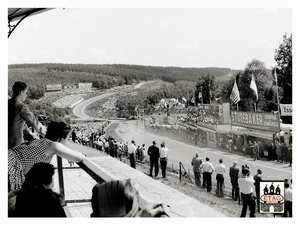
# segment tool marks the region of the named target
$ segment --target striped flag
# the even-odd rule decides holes
[[[250,84],[250,88],[253,90],[256,97],[256,102],[258,99],[258,93],[256,84],[254,78],[253,74],[252,76],[252,79]]]
[[[233,88],[231,93],[230,98],[233,102],[235,104],[236,104],[240,101],[240,97],[238,88],[236,83],[236,79],[234,82]]]

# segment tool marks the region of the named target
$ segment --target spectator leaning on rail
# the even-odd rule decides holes
[[[193,167],[193,169],[195,181],[196,186],[201,186],[201,184],[200,177],[201,179],[200,167],[202,163],[202,158],[200,156],[199,152],[196,152],[194,157],[192,159],[191,164]]]
[[[23,102],[26,100],[28,87],[24,82],[16,81],[13,86],[13,97],[8,100],[8,149],[12,148],[23,143],[24,143],[23,133],[25,122],[35,130],[40,135],[44,136],[46,132],[46,128],[37,120],[33,114],[29,109],[29,107]]]
[[[47,128],[47,132],[44,138],[37,140],[33,141],[29,144],[18,145],[13,148],[8,150],[8,180],[9,190],[16,190],[20,189],[25,180],[25,176],[33,165],[40,162],[50,163],[52,159],[55,154],[68,160],[75,162],[80,162],[84,159],[84,155],[65,146],[65,145],[70,134],[71,128],[69,125],[62,122],[51,122]]]

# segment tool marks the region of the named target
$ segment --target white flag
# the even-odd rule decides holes
[[[252,76],[251,83],[250,84],[250,88],[253,90],[256,97],[256,102],[258,99],[258,93],[256,84],[254,78],[253,74]]]

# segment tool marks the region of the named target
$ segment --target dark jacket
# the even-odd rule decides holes
[[[155,145],[153,145],[148,148],[148,152],[147,152],[150,158],[150,160],[158,160],[159,156],[159,148]]]
[[[239,169],[235,167],[230,167],[229,173],[231,182],[233,185],[238,185],[238,179]]]

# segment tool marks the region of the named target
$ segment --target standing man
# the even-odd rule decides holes
[[[136,141],[132,140],[130,145],[128,147],[128,151],[130,162],[130,166],[135,169],[136,167],[136,152],[137,148],[136,147],[135,142]]]
[[[12,88],[13,92],[13,96],[8,101],[8,150],[18,145],[21,145],[24,141],[23,131],[25,127],[25,121],[28,126],[32,127],[40,136],[45,136],[46,132],[46,128],[41,124],[30,110],[28,106],[24,103],[27,97],[28,87],[26,83],[19,81],[14,83]]]
[[[191,165],[193,166],[193,170],[195,179],[195,183],[198,188],[201,184],[200,177],[201,179],[200,167],[202,163],[202,158],[200,156],[199,152],[196,152],[194,157],[192,158]]]
[[[233,141],[231,137],[228,141],[228,144],[230,152],[232,152],[233,146]]]
[[[280,129],[279,136],[280,143],[285,143],[285,139],[284,138],[285,132],[281,130]]]
[[[167,148],[166,147],[164,141],[161,145],[161,148],[159,153],[160,161],[161,168],[162,172],[162,177],[165,178],[166,178],[166,169],[168,158],[168,153],[169,149]]]
[[[210,192],[211,190],[211,186],[212,182],[211,180],[211,176],[214,171],[214,167],[213,166],[209,161],[210,160],[207,156],[206,159],[207,160],[200,165],[200,169],[202,169],[203,173],[203,186],[201,187],[205,188],[205,184],[207,188],[207,192]]]
[[[153,170],[153,165],[155,168],[155,178],[158,174],[159,170],[158,164],[159,154],[159,149],[156,145],[156,143],[157,142],[153,141],[153,145],[149,147],[147,152],[149,156],[150,160],[150,172],[149,176],[153,176],[152,172]]]
[[[288,182],[285,182],[284,186],[285,188],[285,194],[284,198],[285,196],[284,206],[284,210],[283,217],[292,217],[292,189]],[[292,183],[292,180],[291,181]]]
[[[259,146],[256,141],[254,141],[253,148],[254,162],[257,158],[259,160],[260,159],[259,152]]]
[[[235,160],[233,163],[233,166],[230,167],[229,174],[232,186],[232,199],[234,199],[234,201],[238,201],[237,200],[239,196],[239,192],[238,179],[239,169],[237,167],[237,163]]]
[[[246,217],[247,209],[247,208],[249,205],[250,217],[255,217],[255,188],[254,184],[255,182],[251,175],[250,177],[250,172],[248,168],[246,167],[245,166],[242,170],[242,175],[238,180],[238,182],[241,194],[242,200],[243,205],[242,210],[240,217]]]
[[[255,174],[253,178],[255,182],[254,184],[256,193],[256,196],[259,196],[259,184],[262,180],[262,172],[259,168],[257,171],[257,172],[256,176]],[[257,200],[257,208],[259,211],[260,205],[260,200],[259,198],[255,199]]]
[[[223,160],[222,158],[219,159],[219,163],[216,165],[215,170],[217,174],[216,173],[217,187],[216,193],[218,197],[223,197],[224,195],[223,191],[224,179],[224,174],[226,169],[224,163],[223,165]]]
[[[292,129],[290,129],[289,135],[290,133],[289,138],[289,145],[292,145]]]

